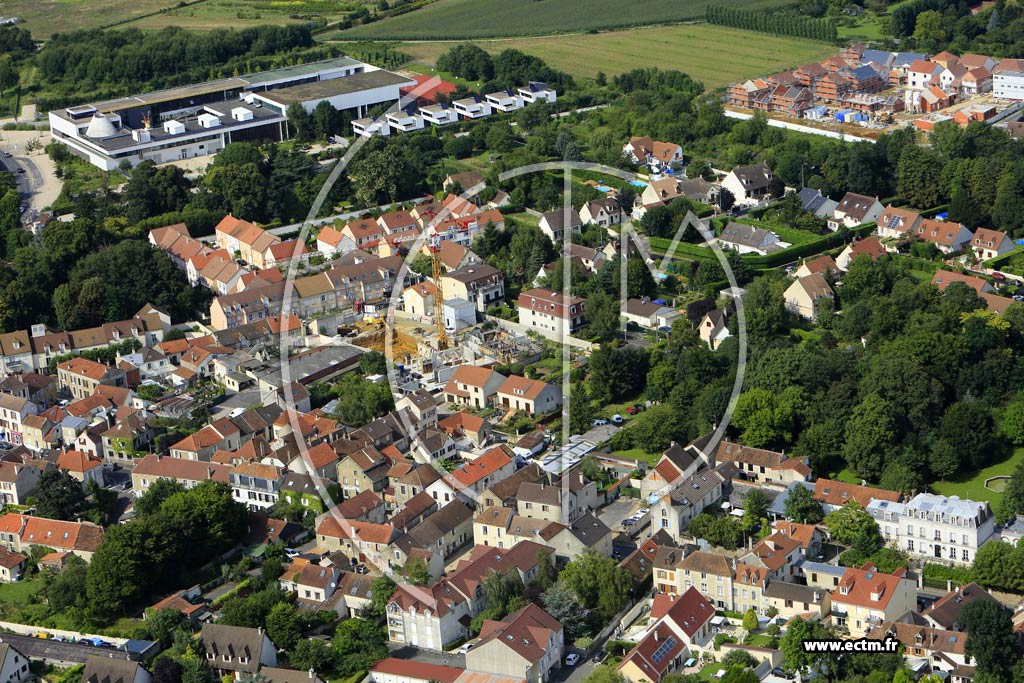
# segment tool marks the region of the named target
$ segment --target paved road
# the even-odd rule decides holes
[[[28,657],[42,659],[52,662],[63,663],[85,663],[88,657],[94,655],[107,656],[118,659],[126,659],[130,657],[128,653],[114,648],[99,648],[89,645],[56,641],[51,639],[45,639],[9,633],[5,633],[0,638],[0,642],[9,643]]]
[[[22,197],[26,197],[31,194],[33,187],[31,178],[33,174],[26,168],[26,164],[19,163],[27,160],[13,157],[9,158],[0,157],[0,162],[7,171],[15,175],[18,190]],[[22,168],[27,172],[23,173],[17,173],[18,168]],[[38,167],[34,170],[38,175]]]

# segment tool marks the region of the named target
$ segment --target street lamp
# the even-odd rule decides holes
[[[816,166],[809,165],[807,162],[802,162],[801,171],[801,187],[805,187],[804,176],[804,172],[807,167],[815,171],[818,170]]]

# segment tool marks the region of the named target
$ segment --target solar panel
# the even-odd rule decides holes
[[[654,653],[651,658],[653,663],[660,664],[661,662],[677,644],[676,638],[669,636],[659,647]]]

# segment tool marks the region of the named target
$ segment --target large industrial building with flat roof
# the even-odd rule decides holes
[[[416,84],[413,80],[347,57],[338,58],[148,93],[104,102],[51,111],[49,117],[52,138],[102,169],[113,170],[126,163],[133,167],[146,159],[159,163],[213,154],[232,142],[274,142],[289,137],[286,109],[290,104],[298,103],[311,112],[320,101],[328,101],[337,109],[363,116],[373,106],[398,101],[401,88]]]

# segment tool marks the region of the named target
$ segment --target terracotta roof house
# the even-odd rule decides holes
[[[922,221],[920,214],[915,211],[889,206],[883,212],[876,221],[878,236],[884,238],[899,238],[912,235]]]
[[[69,551],[88,561],[99,547],[103,537],[103,527],[87,522],[71,522],[47,519],[38,517],[9,513],[0,518],[0,544],[15,552],[24,552],[36,546],[48,547],[58,551]]]
[[[917,228],[913,231],[913,235],[925,241],[933,243],[942,253],[947,254],[959,251],[970,244],[974,234],[960,223],[949,221],[940,221],[929,219],[923,219]]]
[[[977,228],[970,243],[978,260],[986,260],[1007,254],[1015,250],[1016,246],[1011,237],[1004,232],[985,228]]]
[[[873,237],[866,237],[868,238],[859,239],[847,245],[837,258],[835,262],[839,269],[844,271],[848,270],[851,263],[857,256],[866,255],[870,257],[872,261],[876,261],[882,256],[887,253],[885,248],[877,238]]]
[[[886,621],[892,621],[914,610],[916,606],[916,582],[902,567],[891,574],[881,572],[872,564],[868,563],[860,568],[847,567],[835,590],[831,592],[832,619],[836,626],[847,631],[852,638],[864,637],[868,631]]]
[[[697,589],[691,588],[684,593],[671,599],[663,614],[654,624],[643,638],[623,659],[617,669],[629,683],[659,683],[665,675],[678,669],[694,650],[704,647],[711,636],[710,622],[715,615],[715,608]]]
[[[102,486],[104,482],[102,467],[102,459],[77,450],[66,450],[59,455],[56,464],[57,469],[65,472],[84,485],[91,480]]]
[[[61,388],[70,393],[73,398],[80,399],[93,395],[99,385],[126,386],[126,372],[80,357],[76,357],[58,364],[57,369],[58,380]]]
[[[664,452],[654,467],[650,469],[641,484],[641,495],[649,495],[653,494],[662,495],[669,490],[678,486],[687,478],[693,475],[698,469],[707,465],[709,461],[708,456],[701,451],[700,444],[695,441],[685,445],[681,445],[673,441]]]
[[[485,408],[493,402],[495,395],[507,378],[493,369],[470,365],[461,365],[456,367],[444,387],[443,392],[445,401],[452,404],[474,408]]]
[[[846,483],[839,481],[819,478],[815,483],[813,497],[821,503],[826,513],[839,509],[851,500],[855,501],[862,507],[866,509],[873,499],[894,502],[900,501],[900,493],[883,489]]]
[[[793,273],[795,277],[800,278],[816,273],[824,275],[838,273],[840,269],[836,262],[831,255],[827,254],[808,261],[804,261]]]
[[[954,271],[948,271],[939,269],[935,273],[931,281],[939,290],[944,292],[952,283],[960,283],[965,285],[980,295],[994,293],[995,291],[988,281],[979,277]]]
[[[528,379],[514,375],[505,379],[496,392],[494,402],[505,409],[521,411],[529,415],[543,415],[557,410],[562,405],[562,393],[559,388],[539,380]]]

